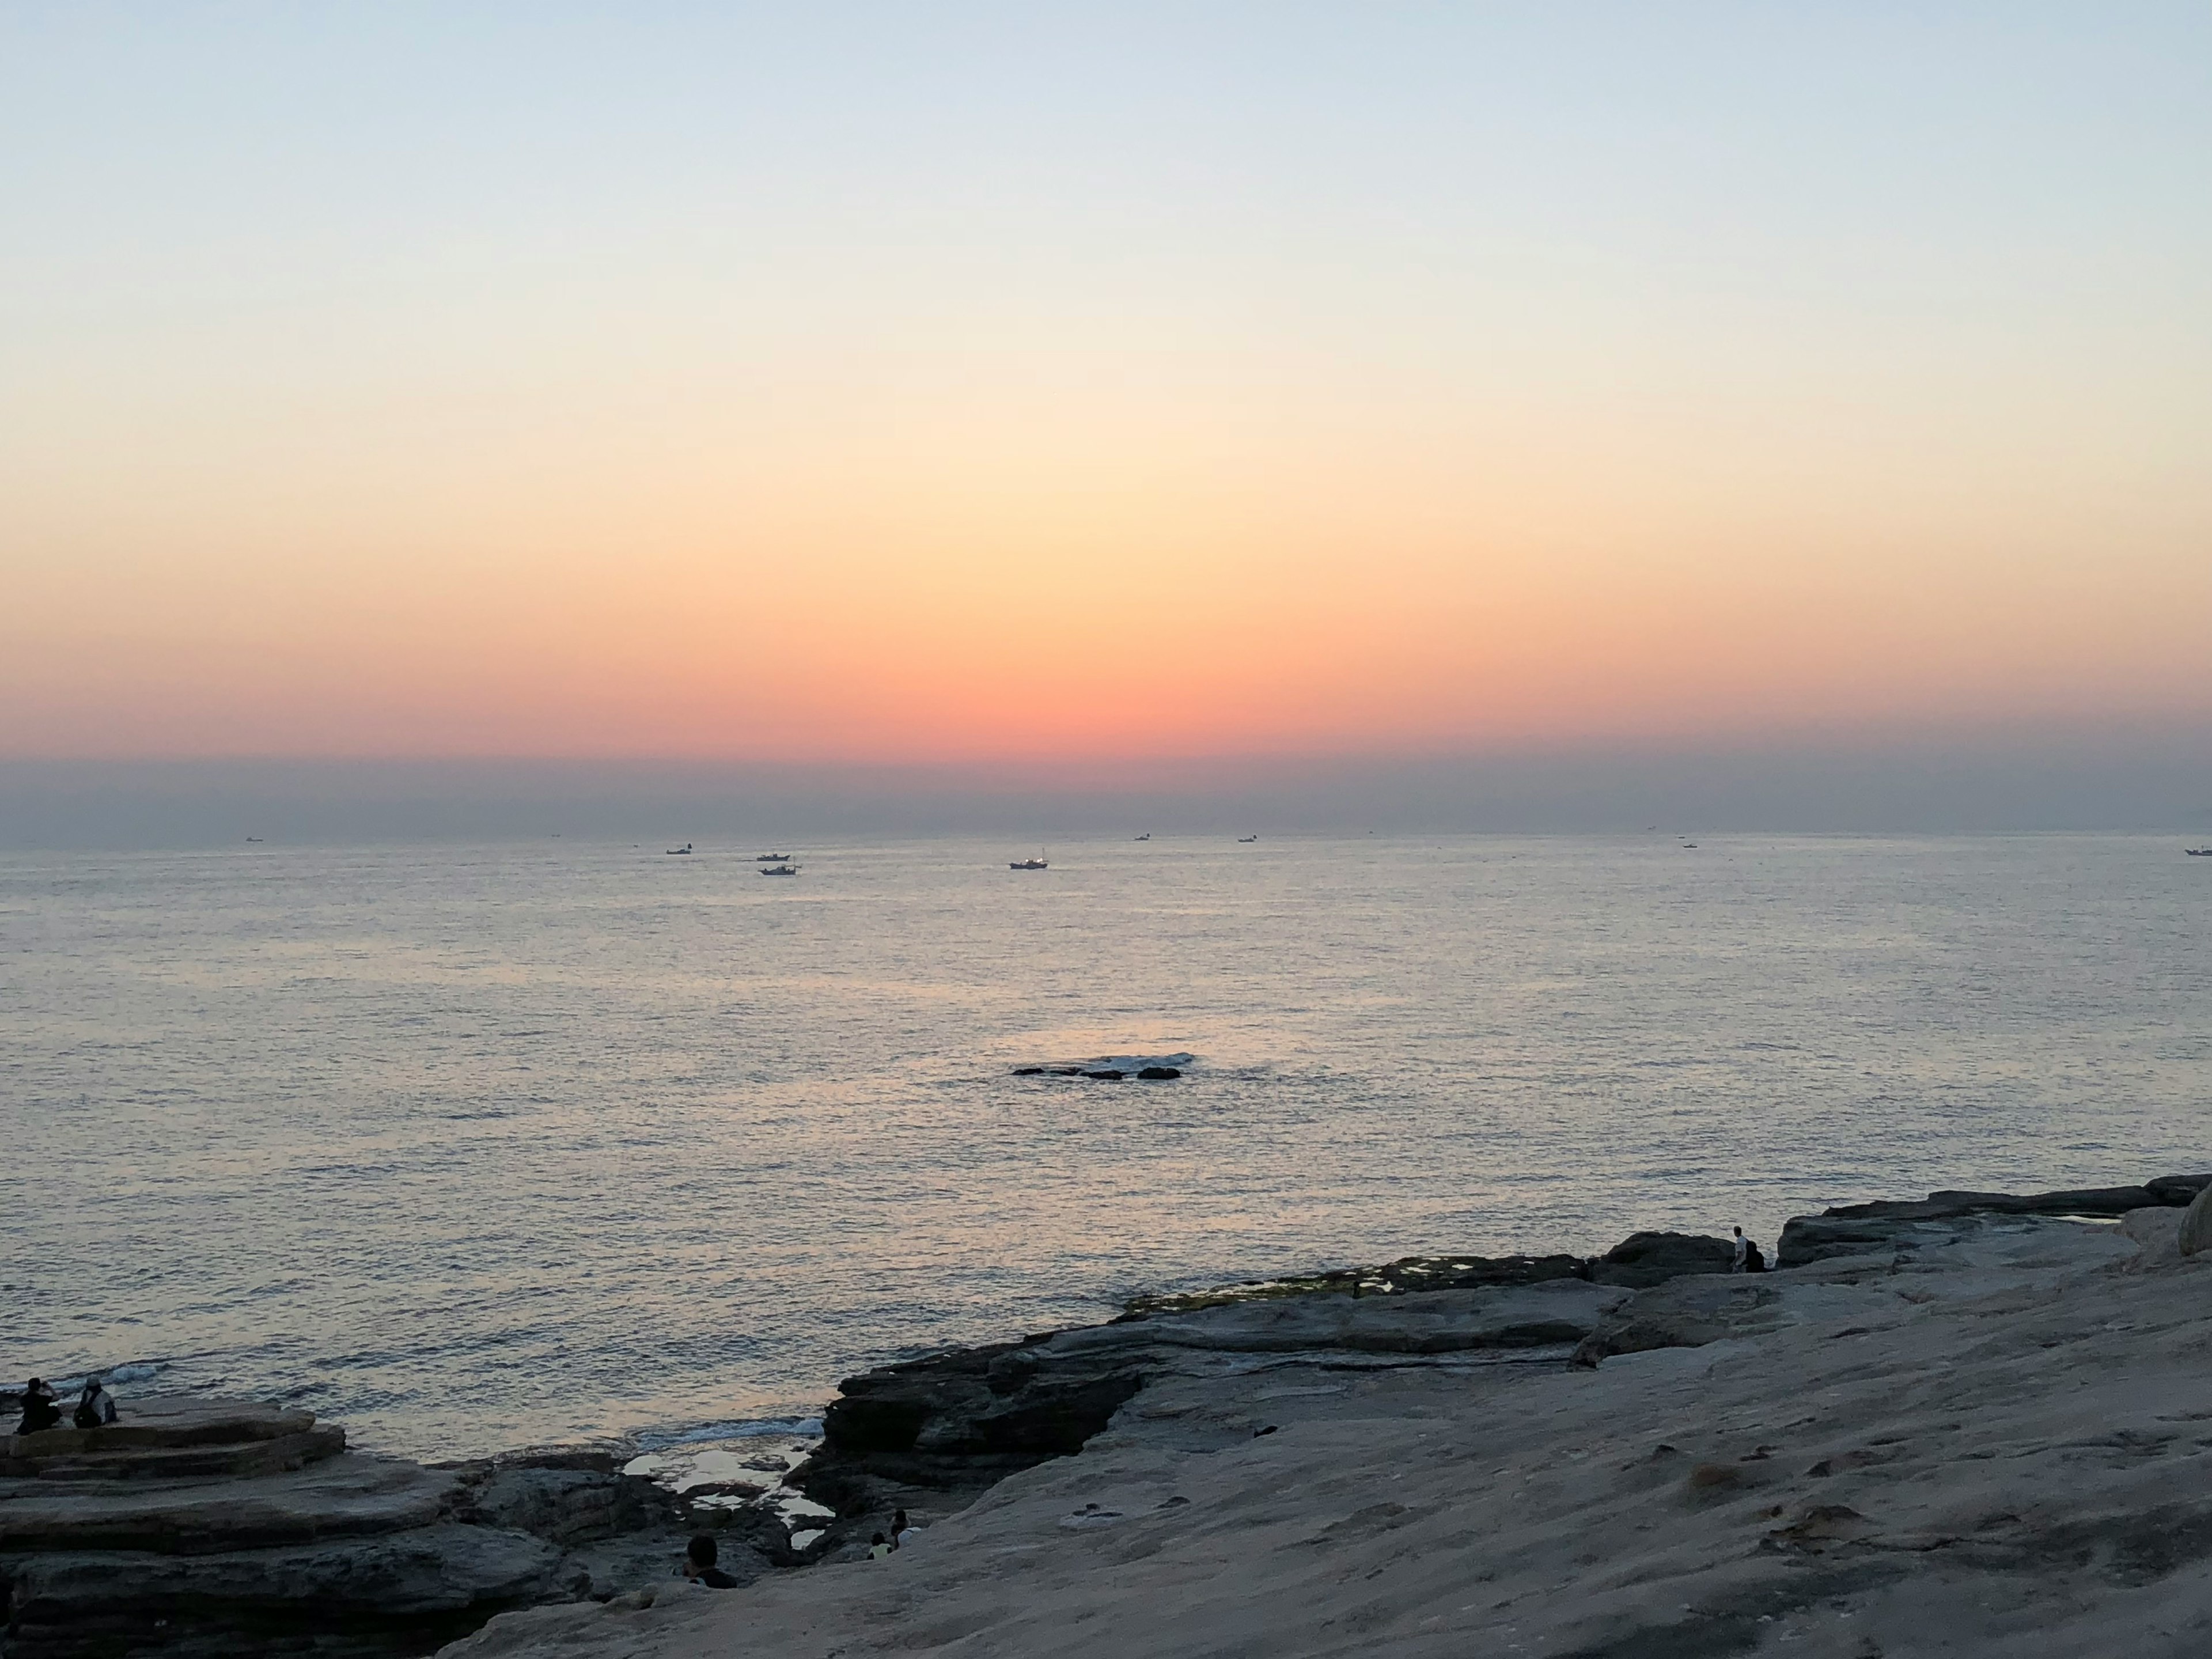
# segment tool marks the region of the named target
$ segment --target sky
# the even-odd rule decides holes
[[[879,769],[1437,762],[1487,756],[1969,752],[1985,732],[2032,768],[2040,733],[2078,759],[2113,741],[2195,744],[2212,709],[2212,12],[2197,4],[11,4],[0,12],[0,763],[592,762]]]

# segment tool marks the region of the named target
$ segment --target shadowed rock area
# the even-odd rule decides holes
[[[303,1413],[242,1401],[154,1398],[130,1402],[122,1423],[91,1430],[58,1429],[0,1442],[0,1581],[7,1593],[9,1659],[59,1659],[137,1652],[217,1656],[297,1644],[341,1656],[416,1652],[504,1608],[543,1601],[563,1592],[559,1549],[526,1533],[455,1522],[447,1514],[459,1485],[453,1474],[345,1450],[343,1432]]]
[[[613,1452],[570,1449],[437,1468],[346,1450],[344,1431],[304,1412],[238,1401],[156,1397],[126,1401],[123,1422],[94,1430],[58,1429],[0,1440],[0,1651],[9,1659],[106,1659],[119,1655],[216,1656],[303,1652],[369,1659],[427,1653],[504,1608],[612,1594],[667,1577],[688,1534],[704,1527],[721,1533],[722,1565],[741,1579],[801,1559],[772,1515],[720,1510],[702,1516],[648,1481],[619,1474]]]

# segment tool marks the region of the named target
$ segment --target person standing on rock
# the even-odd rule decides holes
[[[1734,1229],[1732,1264],[1729,1271],[1733,1273],[1740,1273],[1746,1271],[1748,1244],[1741,1226],[1737,1225]]]
[[[889,1540],[890,1549],[896,1551],[900,1547],[902,1535],[909,1527],[908,1518],[903,1507],[896,1510],[890,1531]]]

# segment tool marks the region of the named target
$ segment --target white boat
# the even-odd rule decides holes
[[[1239,844],[1246,844],[1255,843],[1259,838],[1256,835],[1238,837]]]
[[[693,853],[693,845],[688,842],[680,848],[665,850],[665,855],[688,855]]]
[[[763,876],[787,877],[798,874],[800,867],[787,861],[771,866],[767,866],[759,869],[757,873]]]
[[[755,862],[763,864],[789,863],[795,855],[787,853],[769,853],[756,855]]]
[[[1017,861],[1010,861],[1008,867],[1016,871],[1044,870],[1049,867],[1046,860],[1042,857],[1042,848],[1040,856]]]

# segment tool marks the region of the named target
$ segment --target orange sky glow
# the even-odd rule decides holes
[[[745,173],[745,146],[710,131],[681,166],[616,121],[592,170],[558,155],[568,106],[499,90],[522,136],[448,112],[414,161],[359,160],[360,120],[163,74],[191,45],[146,41],[100,95],[140,137],[21,185],[0,396],[0,757],[485,755],[909,761],[1437,750],[2094,719],[2212,720],[2212,367],[2209,190],[2185,171],[2118,188],[2051,170],[2084,138],[1998,76],[1980,94],[2023,156],[1976,147],[1875,41],[1831,72],[1890,99],[1903,135],[1881,146],[1779,101],[1691,86],[1677,106],[1553,112],[1534,94],[1486,134],[1418,61],[1549,48],[1443,25],[1340,98],[1342,149],[1256,161],[1209,125],[1158,154],[1095,151],[1090,126],[1122,117],[1111,77],[1070,90],[1071,114],[980,106],[976,131],[911,143],[890,118]],[[1220,95],[1294,145],[1300,92],[1334,73],[1320,42]],[[2177,137],[2155,97],[2090,149],[2114,169]],[[24,48],[88,76],[101,43],[58,21]],[[866,69],[812,58],[812,92],[867,105]],[[410,59],[392,42],[325,74],[405,81]],[[1398,133],[1378,113],[1409,101],[1428,125]],[[176,208],[175,190],[210,191],[206,223]],[[180,156],[151,136],[182,103]],[[495,174],[526,186],[460,202]],[[1657,133],[1698,153],[1649,156]],[[1763,173],[1778,143],[1800,172]]]

